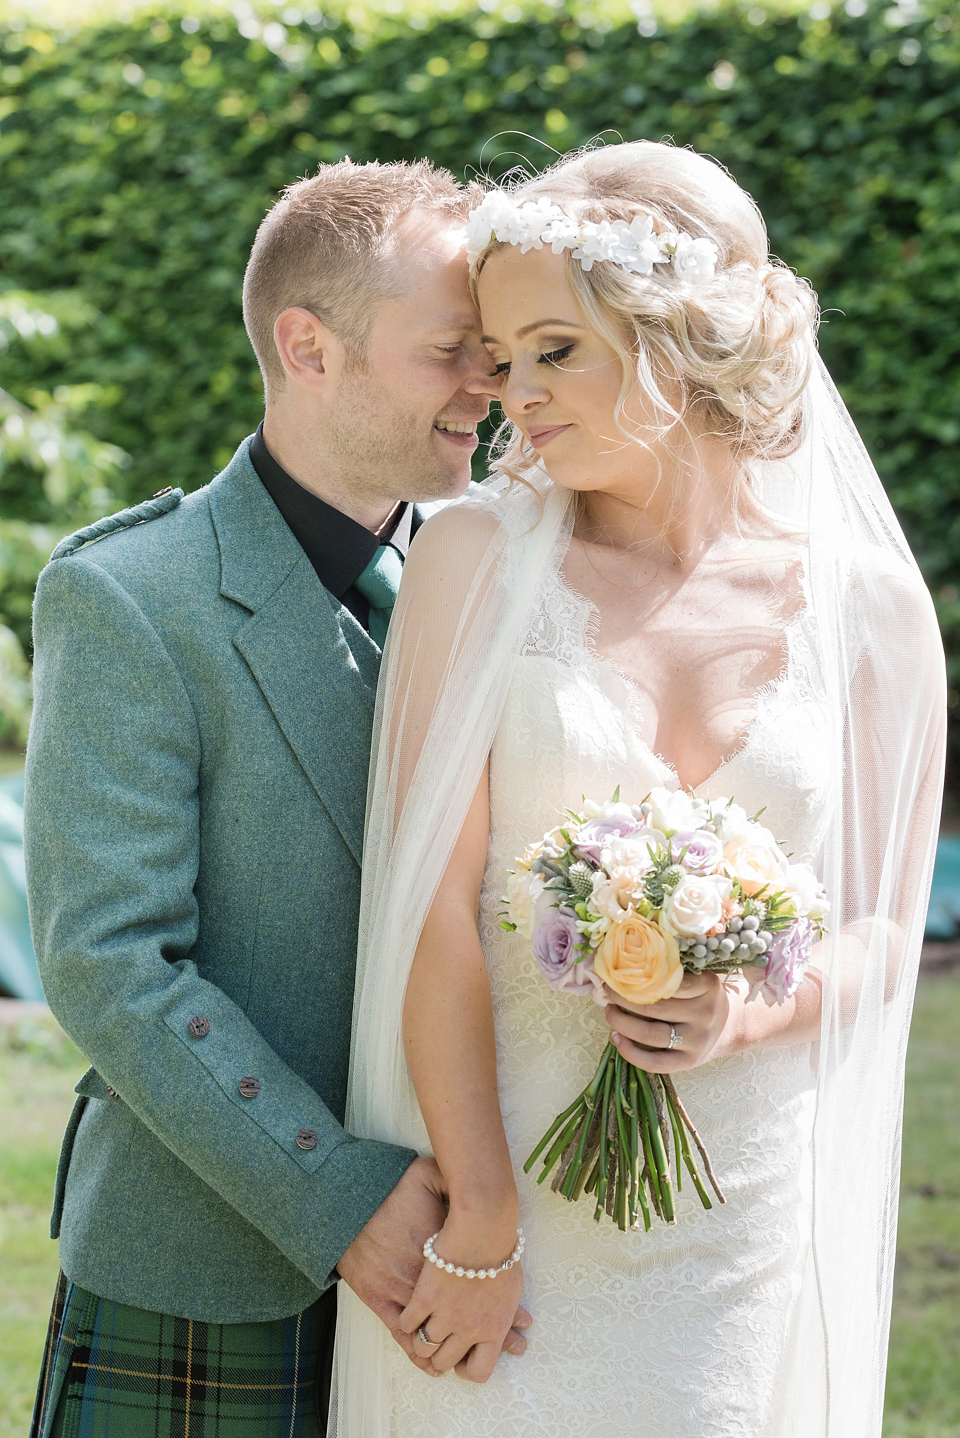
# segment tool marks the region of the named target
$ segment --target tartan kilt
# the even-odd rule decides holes
[[[321,1438],[325,1431],[335,1319],[335,1290],[331,1289],[307,1310],[282,1320],[234,1324],[213,1324],[155,1313],[100,1298],[71,1283],[61,1273],[55,1294],[30,1438],[168,1438]]]

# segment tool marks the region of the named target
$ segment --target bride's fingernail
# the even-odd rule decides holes
[[[611,1041],[615,1044],[619,1044],[621,1036],[616,1032],[612,1032]]]

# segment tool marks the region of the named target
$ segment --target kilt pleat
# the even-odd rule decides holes
[[[56,1288],[30,1438],[320,1438],[326,1425],[318,1419],[325,1361],[333,1344],[334,1294],[326,1294],[307,1310],[285,1319],[258,1323],[212,1324],[148,1311],[102,1299],[60,1277]]]

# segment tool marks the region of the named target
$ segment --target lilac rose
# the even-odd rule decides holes
[[[719,866],[723,853],[723,846],[717,835],[708,829],[678,830],[671,839],[672,852],[687,871],[697,874],[713,874]],[[686,852],[680,860],[678,859],[685,848]]]
[[[626,807],[622,806],[625,812],[600,816],[586,821],[580,825],[577,833],[575,849],[578,857],[598,865],[601,863],[601,851],[612,838],[628,837],[636,833],[644,826],[642,822],[638,822]]]
[[[810,962],[812,952],[813,926],[808,919],[801,920],[776,934],[766,956],[766,964],[762,975],[751,983],[748,997],[752,999],[759,993],[768,1005],[781,1004],[796,992]]]
[[[583,943],[583,936],[577,927],[577,918],[573,911],[565,907],[550,907],[541,910],[533,932],[533,950],[539,969],[551,989],[582,995],[591,991],[592,986],[584,971],[592,965],[592,958],[583,956],[579,946]]]

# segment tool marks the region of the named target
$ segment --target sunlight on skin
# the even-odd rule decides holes
[[[299,306],[283,311],[276,320],[274,335],[288,381],[268,388],[263,436],[272,455],[300,484],[375,531],[400,500],[425,501],[455,498],[464,493],[470,480],[470,460],[478,442],[475,430],[501,387],[480,337],[479,316],[469,294],[466,257],[460,231],[416,212],[398,231],[398,247],[394,262],[396,292],[373,312],[363,363],[353,363],[345,343],[312,312]],[[446,425],[469,426],[471,433],[450,432]]]
[[[619,357],[609,344],[590,330],[567,276],[567,259],[545,248],[522,255],[516,246],[494,252],[484,266],[477,283],[485,342],[503,380],[500,402],[505,412],[540,453],[553,482],[583,494],[587,525],[621,537],[626,544],[656,540],[682,559],[700,553],[703,543],[729,527],[731,489],[739,470],[726,443],[701,435],[680,454],[675,443],[665,442],[647,397],[636,384],[627,396],[620,421],[624,434],[613,421],[623,376]],[[693,465],[708,481],[696,487],[696,503],[687,502],[664,534],[664,520],[680,482]]]

